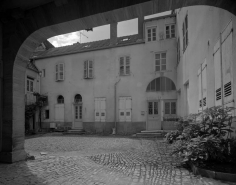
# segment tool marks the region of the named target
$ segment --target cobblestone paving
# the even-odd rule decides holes
[[[52,185],[56,185],[60,184],[65,185],[132,185],[176,185],[180,184],[187,185],[211,185],[236,184],[236,183],[223,182],[212,179],[195,176],[187,170],[179,167],[178,160],[168,155],[170,149],[161,141],[141,139],[107,137],[65,136],[59,136],[47,135],[42,137],[27,139],[25,143],[25,147],[27,152],[35,156],[35,160],[29,160],[24,162],[20,162],[12,164],[0,164],[0,185],[41,185],[45,184]],[[48,155],[40,155],[40,152],[46,152]]]

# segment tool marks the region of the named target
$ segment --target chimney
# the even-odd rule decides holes
[[[113,23],[111,23],[110,26],[110,43],[111,45],[115,45],[117,42],[117,22]]]
[[[139,16],[138,19],[138,37],[139,39],[143,39],[143,31],[144,29],[143,24],[144,20],[144,16]]]

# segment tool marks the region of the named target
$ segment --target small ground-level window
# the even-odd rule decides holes
[[[176,102],[165,102],[165,114],[176,114]]]
[[[49,110],[45,110],[45,119],[49,119]]]

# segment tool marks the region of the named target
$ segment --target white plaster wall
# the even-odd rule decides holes
[[[146,116],[141,115],[141,111],[146,111],[147,107],[147,99],[150,98],[156,99],[157,94],[147,95],[150,93],[146,93],[146,89],[149,83],[154,79],[160,76],[160,72],[154,72],[154,52],[167,51],[167,71],[163,71],[163,76],[169,77],[176,84],[176,39],[169,39],[166,40],[120,47],[81,53],[74,54],[44,59],[36,60],[36,65],[40,70],[45,69],[46,71],[46,76],[41,79],[41,90],[42,94],[48,94],[49,99],[50,119],[46,121],[54,121],[54,108],[58,95],[63,95],[65,104],[65,122],[72,122],[72,103],[76,94],[81,94],[83,101],[83,122],[94,122],[94,97],[105,97],[106,99],[107,122],[114,122],[114,85],[120,78],[120,81],[117,86],[117,121],[118,119],[118,100],[120,96],[132,96],[132,122],[146,121]],[[131,75],[127,76],[119,76],[119,56],[129,55],[131,58]],[[94,61],[94,79],[84,79],[83,77],[84,61],[90,59]],[[61,82],[55,82],[55,65],[61,62],[65,63],[65,80]],[[163,96],[163,98],[170,99],[176,98],[176,91]]]
[[[215,44],[219,38],[220,33],[225,27],[232,18],[233,20],[233,27],[235,28],[236,21],[235,16],[228,12],[224,10],[217,8],[205,6],[193,6],[195,7],[181,8],[180,10],[176,10],[177,14],[177,19],[178,31],[180,39],[181,47],[181,61],[177,68],[177,84],[178,88],[176,89],[181,89],[181,95],[179,100],[179,104],[185,105],[186,101],[184,85],[186,81],[189,81],[190,100],[189,105],[189,113],[197,113],[199,104],[198,99],[198,82],[197,73],[200,66],[206,58],[207,62],[207,106],[210,107],[214,106],[215,91],[214,87],[214,69],[213,50]],[[188,46],[186,50],[183,55],[182,25],[185,16],[188,12],[188,28],[189,42]],[[235,35],[235,30],[233,33],[233,52],[235,49],[235,42],[236,44]],[[179,112],[180,115],[186,115],[186,108],[184,109],[181,108]],[[236,55],[234,51],[233,54],[233,69],[235,69],[235,59]],[[236,89],[235,79],[235,74],[234,77],[234,93]],[[235,92],[234,94],[234,100],[235,98]]]

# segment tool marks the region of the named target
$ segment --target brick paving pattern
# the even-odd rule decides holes
[[[134,139],[130,138],[78,136],[59,136],[52,134],[48,134],[44,136],[36,138],[26,139],[25,146],[27,152],[35,156],[35,160],[31,160],[10,164],[0,164],[0,185],[41,185],[45,184],[52,185],[137,185],[191,185],[219,185],[228,184],[232,185],[236,183],[225,182],[217,181],[213,179],[195,176],[186,169],[180,167],[178,160],[169,155],[170,149],[167,145],[160,140]],[[40,152],[46,152],[46,155],[41,155]]]

